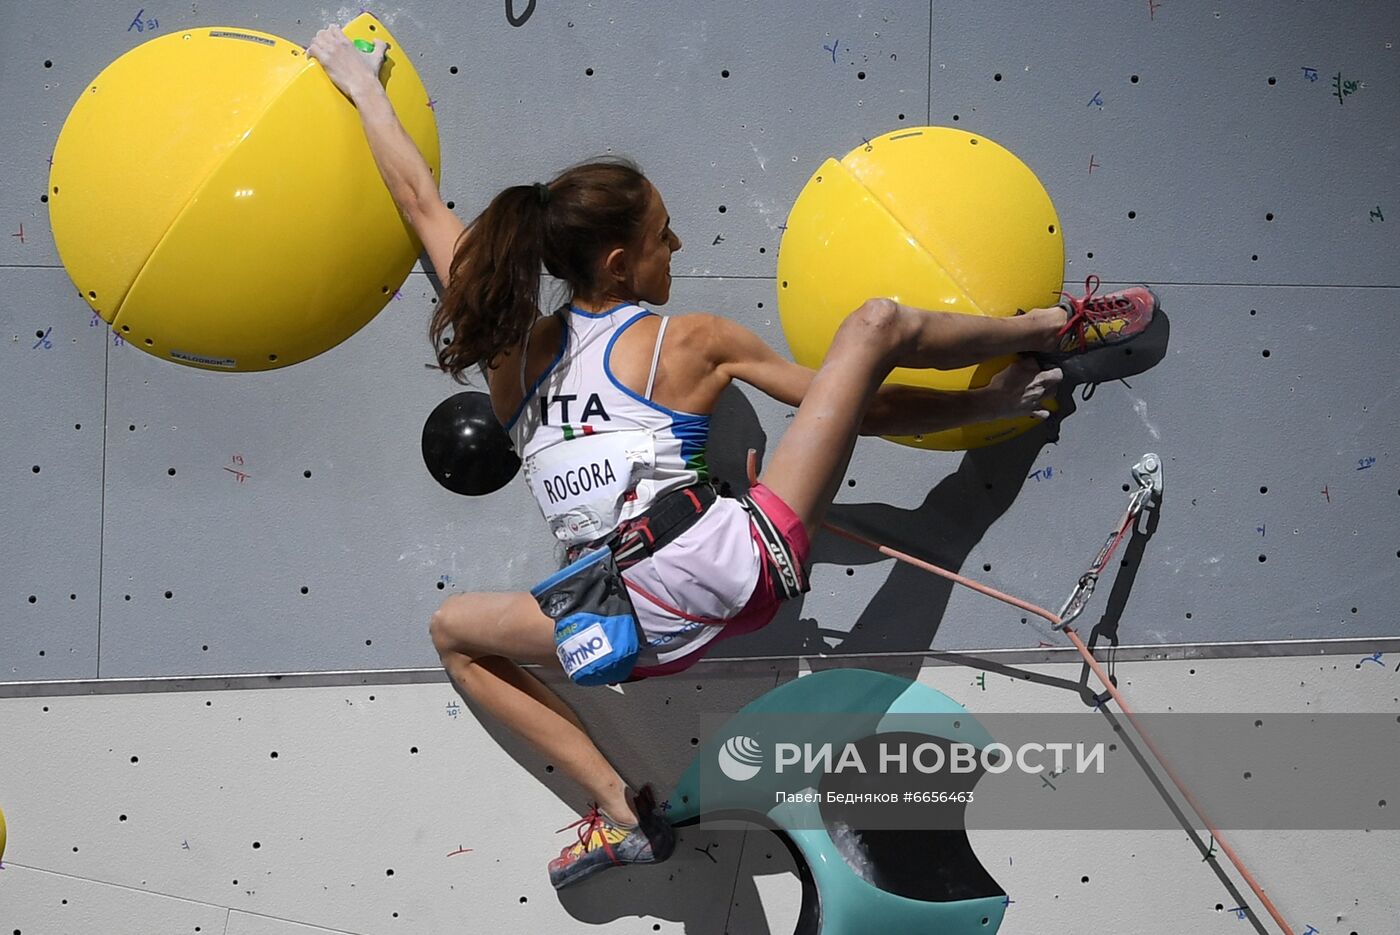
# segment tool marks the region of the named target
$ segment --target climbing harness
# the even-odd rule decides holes
[[[749,515],[765,549],[765,558],[774,574],[777,595],[780,600],[785,601],[801,595],[811,588],[802,568],[786,539],[778,528],[753,499],[742,495],[738,500]]]
[[[703,482],[673,491],[659,499],[644,513],[634,519],[622,521],[616,528],[605,536],[590,543],[571,547],[566,554],[571,561],[590,549],[605,545],[612,549],[619,568],[625,569],[649,557],[690,528],[714,503],[719,494],[709,482]]]

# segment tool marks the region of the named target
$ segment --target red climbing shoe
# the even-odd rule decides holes
[[[1036,356],[1054,361],[1083,352],[1126,342],[1145,331],[1160,306],[1156,294],[1146,284],[1100,296],[1094,295],[1100,283],[1099,277],[1091,275],[1085,281],[1086,294],[1079,299],[1062,292],[1066,300],[1058,304],[1068,312],[1068,320],[1058,333],[1058,351]]]
[[[549,877],[554,888],[561,889],[610,867],[626,864],[654,863],[666,860],[675,848],[675,833],[658,808],[650,785],[645,785],[632,801],[641,822],[637,825],[620,825],[609,818],[595,806],[583,818],[562,830],[578,828],[578,843],[566,847],[548,864]]]

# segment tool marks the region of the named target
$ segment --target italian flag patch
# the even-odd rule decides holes
[[[594,434],[594,428],[590,425],[585,424],[577,427],[565,424],[561,426],[565,440],[571,440],[580,437]]]

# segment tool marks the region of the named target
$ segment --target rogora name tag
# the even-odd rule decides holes
[[[616,526],[620,518],[625,495],[654,465],[654,440],[648,431],[626,431],[598,433],[556,443],[528,457],[524,466],[528,483],[555,535],[566,542],[582,541],[599,536]]]

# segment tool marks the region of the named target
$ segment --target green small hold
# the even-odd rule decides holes
[[[367,53],[372,53],[374,50],[374,43],[370,41],[362,39],[354,39],[353,44],[361,51]]]

